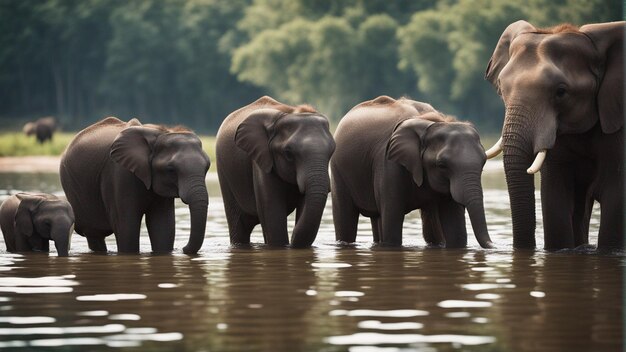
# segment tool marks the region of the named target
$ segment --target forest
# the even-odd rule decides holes
[[[482,131],[497,132],[502,122],[503,106],[496,92],[483,77],[490,56],[503,30],[513,21],[524,18],[537,26],[547,27],[566,22],[577,25],[623,19],[622,2],[617,0],[394,0],[18,0],[0,0],[0,122],[4,129],[17,129],[27,120],[48,115],[56,116],[65,130],[77,130],[106,116],[116,116],[126,120],[136,116],[143,121],[185,125],[203,133],[215,133],[221,122],[230,112],[266,94],[290,104],[309,103],[336,123],[355,104],[384,94],[396,97],[405,96],[430,103],[441,111],[475,123]]]

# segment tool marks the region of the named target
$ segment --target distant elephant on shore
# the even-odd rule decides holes
[[[487,230],[484,208],[481,175],[486,157],[477,132],[471,124],[457,121],[440,113],[428,104],[403,98],[398,100],[385,96],[381,96],[373,100],[364,102],[356,106],[343,117],[335,131],[336,150],[331,160],[332,186],[332,207],[337,240],[352,243],[356,238],[359,213],[371,219],[374,241],[386,245],[401,245],[404,216],[415,209],[421,209],[423,236],[428,244],[459,248],[467,246],[467,234],[465,224],[465,209],[467,208],[476,238],[483,248],[494,247]]]
[[[518,21],[508,26],[500,38],[487,67],[485,78],[494,85],[504,102],[506,110],[501,140],[487,153],[491,157],[503,151],[503,160],[510,200],[513,225],[513,245],[517,248],[535,248],[535,221],[534,173],[541,170],[541,196],[545,244],[545,249],[552,250],[575,247],[588,243],[589,222],[594,199],[601,204],[601,213],[598,248],[624,248],[624,172],[623,122],[624,118],[624,64],[623,47],[625,22],[591,24],[580,27],[564,25],[541,30],[524,21]]]
[[[71,206],[68,202],[50,194],[30,193],[18,193],[5,200],[0,207],[0,226],[8,252],[19,252],[36,251],[49,252],[49,240],[53,240],[59,256],[67,256],[70,248],[71,235],[74,231],[74,214]]]
[[[52,140],[53,135],[57,127],[56,121],[54,117],[44,117],[32,122],[27,122],[23,128],[23,132],[28,136],[35,135],[38,142],[41,144],[48,140]]]
[[[329,181],[328,164],[335,147],[327,118],[308,105],[303,105],[295,107],[283,104],[266,96],[230,114],[223,122],[217,134],[216,153],[218,173],[232,244],[245,244],[250,242],[250,235],[255,225],[261,223],[265,243],[281,247],[290,243],[287,228],[287,216],[296,209],[296,222],[291,239],[292,247],[306,247],[311,245],[317,234],[329,191]]]
[[[189,240],[182,252],[194,255],[201,247],[204,240],[208,205],[208,196],[205,177],[210,165],[209,158],[203,150],[201,141],[196,134],[184,128],[172,128],[156,125],[143,125],[136,119],[124,122],[114,117],[109,117],[80,131],[68,146],[61,159],[60,171],[61,183],[69,201],[73,206],[76,217],[76,232],[87,238],[90,249],[94,251],[106,251],[105,237],[114,232],[116,239],[118,252],[137,253],[139,249],[140,225],[144,214],[153,252],[172,252],[174,243],[175,225],[174,198],[180,197],[183,202],[189,205],[191,218],[191,227]]]

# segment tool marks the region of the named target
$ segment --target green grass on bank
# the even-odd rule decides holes
[[[52,141],[48,141],[42,144],[38,143],[35,136],[27,136],[21,132],[2,132],[0,135],[0,157],[15,156],[51,156],[60,155],[64,150],[67,145],[72,139],[75,133],[60,132],[54,134]]]
[[[27,136],[20,132],[0,132],[0,157],[6,157],[11,156],[15,157],[24,156],[60,156],[66,147],[71,141],[75,134],[70,132],[63,132],[55,133],[52,142],[47,141],[45,144],[39,144],[36,140],[35,136]],[[209,156],[213,165],[215,162],[215,136],[200,136],[205,151]],[[213,170],[213,166],[210,168]]]

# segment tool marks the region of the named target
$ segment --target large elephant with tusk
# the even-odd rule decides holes
[[[486,79],[494,85],[504,102],[506,111],[501,139],[486,153],[490,158],[502,152],[512,212],[514,248],[535,248],[535,208],[533,174],[541,170],[541,196],[546,250],[571,248],[588,243],[589,222],[594,199],[601,203],[601,215],[598,248],[623,248],[623,164],[624,74],[623,41],[625,22],[590,24],[579,28],[571,25],[562,25],[546,29],[539,29],[524,21],[518,21],[508,26],[499,40],[486,70]]]

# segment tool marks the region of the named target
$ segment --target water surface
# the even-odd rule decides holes
[[[485,201],[489,230],[499,249],[485,251],[478,246],[468,222],[469,248],[460,251],[424,247],[418,211],[410,214],[405,222],[403,249],[384,249],[373,247],[369,221],[362,217],[356,245],[344,248],[335,243],[329,203],[319,233],[312,250],[272,249],[263,247],[260,228],[255,229],[250,248],[234,248],[229,245],[226,221],[215,175],[208,176],[210,200],[206,242],[197,257],[182,254],[181,249],[187,242],[190,215],[184,204],[177,202],[177,234],[174,255],[152,255],[144,226],[140,255],[99,255],[90,253],[85,239],[75,234],[70,257],[60,258],[54,253],[19,255],[0,250],[0,348],[22,350],[37,348],[84,351],[109,349],[169,351],[173,350],[198,351],[437,351],[613,351],[622,349],[622,268],[626,260],[622,253],[600,255],[589,251],[549,253],[542,251],[513,251],[511,247],[511,225],[508,201],[501,172],[490,170],[484,175]],[[0,177],[0,201],[19,190],[38,191],[62,194],[57,174],[30,174],[2,173]],[[597,208],[592,219],[590,241],[596,244],[599,218]],[[541,217],[538,210],[538,247],[542,246]],[[114,237],[108,237],[109,250],[115,251]]]

